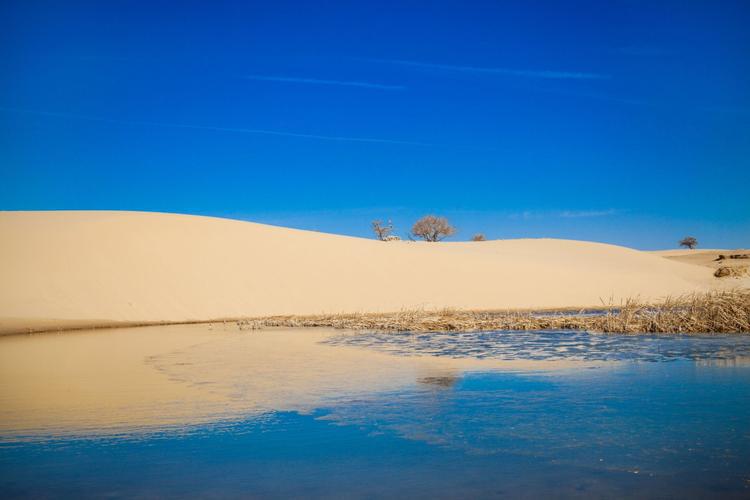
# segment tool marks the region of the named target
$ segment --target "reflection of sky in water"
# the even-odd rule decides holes
[[[328,344],[366,347],[398,355],[416,355],[421,354],[442,356],[504,359],[607,361],[633,361],[714,360],[733,361],[737,363],[750,362],[750,336],[736,335],[689,336],[685,335],[615,335],[565,331],[489,331],[491,332],[395,333],[342,333],[327,340]]]
[[[750,471],[750,369],[699,368],[688,362],[663,364],[626,365],[614,370],[592,370],[579,374],[557,374],[467,373],[449,386],[426,383],[396,394],[380,394],[370,399],[332,409],[327,419],[349,425],[363,425],[472,454],[487,455],[519,454],[587,467],[652,474],[673,474],[690,467],[722,473]]]
[[[276,388],[289,396],[279,399],[255,367],[274,352],[257,332],[192,346],[145,360],[177,384],[209,388],[221,396],[229,387],[232,397],[244,403],[237,408],[254,408],[244,418],[115,436],[69,436],[45,441],[0,443],[0,496],[130,497],[134,496],[185,497],[390,497],[439,498],[504,496],[517,497],[700,497],[747,498],[750,493],[750,367],[747,363],[749,336],[673,337],[645,336],[627,337],[556,332],[505,332],[462,334],[316,334],[313,344],[301,343],[287,364],[298,363],[299,372],[283,380],[282,358],[268,358],[267,378],[280,380]],[[538,369],[510,372],[468,364],[423,364],[425,354],[456,358],[559,360],[563,359],[620,361],[613,364],[590,365],[550,371]],[[363,378],[354,385],[330,368],[347,355],[344,374],[356,369]],[[392,353],[400,356],[359,357],[359,351]],[[300,387],[306,395],[319,392],[298,409]],[[287,346],[287,332],[267,339]],[[308,356],[324,356],[324,365],[313,363]],[[338,391],[333,397],[322,397],[326,391]],[[241,362],[255,353],[252,364]],[[262,412],[255,408],[262,394]]]

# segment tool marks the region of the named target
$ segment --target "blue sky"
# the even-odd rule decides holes
[[[169,6],[159,2],[54,2],[8,1],[0,9],[0,209],[127,209],[216,215],[368,237],[372,218],[393,219],[400,233],[406,233],[413,219],[427,212],[448,215],[459,228],[459,241],[481,231],[490,238],[555,237],[596,240],[643,248],[669,248],[686,233],[696,236],[704,247],[750,247],[750,2],[599,2],[183,2]]]

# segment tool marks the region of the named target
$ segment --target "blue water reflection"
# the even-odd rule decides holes
[[[426,355],[504,359],[607,361],[634,361],[641,362],[685,360],[704,361],[708,360],[750,362],[750,335],[643,335],[597,334],[581,331],[541,331],[432,332],[426,333],[392,332],[342,333],[327,340],[330,345],[345,345],[365,347],[400,355]]]
[[[337,335],[325,341],[406,355],[425,354],[448,356],[473,355],[481,348],[480,356],[538,356],[617,360],[618,364],[590,369],[522,372],[473,371],[422,377],[396,390],[360,395],[308,414],[272,411],[231,423],[204,424],[187,429],[141,435],[99,438],[82,436],[33,442],[8,441],[0,445],[0,495],[4,498],[46,496],[76,498],[99,497],[214,497],[465,498],[470,497],[655,498],[750,497],[750,364],[745,363],[749,337],[619,337],[553,332],[496,333],[462,338],[451,335]]]

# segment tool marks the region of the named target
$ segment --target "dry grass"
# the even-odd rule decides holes
[[[310,316],[278,316],[237,321],[240,327],[246,329],[258,329],[268,327],[328,327],[359,330],[390,331],[416,331],[420,332],[439,331],[517,330],[565,329],[584,330],[609,333],[750,333],[750,290],[723,291],[669,298],[656,304],[648,304],[635,299],[630,299],[619,305],[608,305],[592,314],[590,310],[577,312],[563,311],[550,311],[542,313],[525,311],[468,311],[449,309],[435,311],[417,310],[407,310],[393,313],[371,314],[341,314]]]
[[[714,273],[714,276],[718,278],[729,277],[738,277],[747,276],[750,266],[719,266]]]

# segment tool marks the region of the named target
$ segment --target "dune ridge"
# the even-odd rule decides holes
[[[664,259],[654,254],[607,244],[567,240],[529,239],[444,243],[388,242],[284,228],[236,220],[162,213],[101,211],[0,212],[0,274],[4,282],[0,290],[0,333],[65,328],[215,320],[276,315],[398,311],[407,308],[439,308],[480,309],[590,307],[635,296],[645,300],[710,289],[718,285],[709,268]]]

